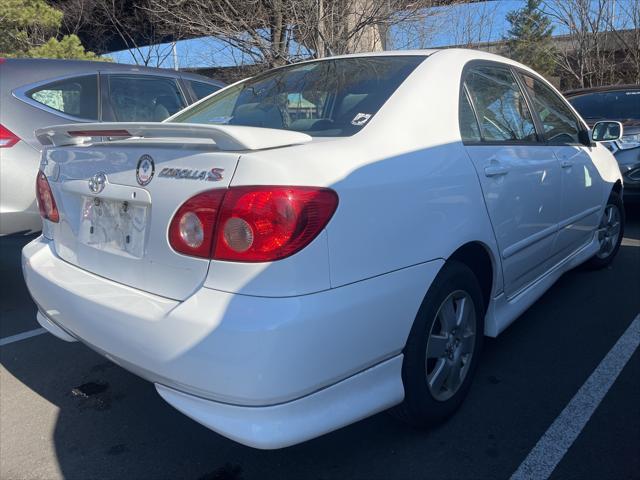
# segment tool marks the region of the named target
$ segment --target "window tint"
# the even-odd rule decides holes
[[[221,87],[203,82],[195,81],[191,80],[187,80],[187,81],[191,88],[194,94],[198,100],[203,98],[219,90]]]
[[[476,110],[483,141],[536,141],[535,126],[523,95],[517,83],[510,70],[498,67],[477,67],[472,69],[464,80]]]
[[[595,120],[608,119],[636,119],[640,120],[640,89],[635,90],[622,90],[592,93],[575,96],[570,98],[569,101],[580,114],[583,118]]]
[[[477,120],[471,106],[466,90],[463,88],[460,93],[459,108],[459,125],[462,141],[480,141],[481,139]]]
[[[555,144],[580,143],[578,134],[581,129],[581,126],[577,119],[563,100],[545,84],[529,75],[521,74],[521,77],[532,100],[533,106],[541,120],[546,140]]]
[[[388,56],[382,57],[348,58],[311,62],[277,69],[247,80],[185,111],[173,120],[177,122],[255,126],[300,131],[315,136],[346,136],[359,132],[410,73],[424,60],[425,56]]]
[[[89,75],[87,76],[75,77],[57,81],[38,87],[29,91],[26,95],[30,98],[41,104],[69,115],[85,119],[94,120],[98,119],[97,75]]]
[[[161,121],[185,107],[186,105],[175,79],[166,77],[137,75],[109,75],[108,103],[115,121]]]

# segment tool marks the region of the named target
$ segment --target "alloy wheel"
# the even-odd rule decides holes
[[[615,250],[619,240],[621,223],[621,215],[618,206],[613,204],[608,204],[605,208],[598,232],[598,240],[600,248],[596,256],[601,259],[605,259],[611,255]]]
[[[469,370],[475,347],[476,325],[476,313],[472,298],[467,292],[459,290],[452,293],[442,302],[436,314],[427,343],[425,364],[427,385],[433,397],[439,401],[445,401],[452,397],[460,388]]]

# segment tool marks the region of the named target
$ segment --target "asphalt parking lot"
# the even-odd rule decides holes
[[[46,333],[0,345],[0,478],[5,479],[195,479],[210,480],[267,479],[483,479],[510,478],[559,418],[589,420],[554,467],[551,479],[640,479],[640,349],[634,351],[591,416],[580,404],[561,415],[610,351],[640,313],[640,209],[629,210],[624,241],[613,266],[603,271],[575,270],[567,274],[499,338],[486,340],[483,356],[471,393],[456,416],[444,424],[427,432],[412,430],[384,413],[303,444],[278,451],[260,451],[245,447],[205,429],[165,404],[150,384],[121,369],[79,343],[65,343]],[[37,329],[36,308],[23,285],[19,249],[33,237],[13,236],[0,238],[0,340]]]

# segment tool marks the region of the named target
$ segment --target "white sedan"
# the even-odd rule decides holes
[[[154,383],[160,395],[181,412],[225,436],[255,448],[278,448],[308,440],[389,408],[407,422],[424,428],[451,415],[467,394],[478,362],[484,334],[495,338],[568,270],[584,262],[599,268],[611,263],[620,245],[624,226],[620,172],[611,153],[595,140],[613,140],[623,132],[616,122],[601,122],[591,130],[557,91],[531,69],[499,56],[453,49],[438,51],[393,52],[329,58],[276,69],[228,87],[159,124],[110,123],[57,126],[36,131],[45,148],[36,184],[44,234],[23,248],[24,276],[38,308],[38,321],[53,334],[67,341],[79,340],[116,363]]]

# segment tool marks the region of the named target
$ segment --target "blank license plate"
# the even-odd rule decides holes
[[[132,204],[124,201],[84,197],[83,204],[79,238],[82,243],[97,249],[140,258],[144,255],[144,243],[148,214],[148,206]]]

